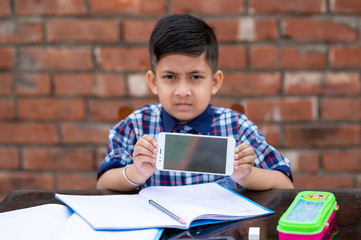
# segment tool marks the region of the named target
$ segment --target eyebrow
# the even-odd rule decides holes
[[[205,74],[205,72],[200,70],[193,70],[195,71],[187,72],[188,75],[195,74]],[[170,70],[164,70],[166,71],[162,71],[161,74],[179,74]]]
[[[200,70],[194,70],[194,71],[187,73],[190,74],[205,74],[205,72]]]

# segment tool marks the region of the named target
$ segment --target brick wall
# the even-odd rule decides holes
[[[157,100],[147,88],[144,75],[149,66],[147,47],[147,40],[157,20],[163,16],[173,13],[191,13],[204,19],[215,28],[220,44],[220,68],[225,72],[225,81],[219,93],[213,100],[214,104],[227,107],[236,102],[244,105],[249,118],[259,125],[266,138],[291,160],[296,188],[361,188],[361,69],[361,2],[357,0],[139,0],[0,0],[0,192],[2,196],[16,189],[59,189],[94,188],[96,183],[96,170],[104,156],[109,128],[117,122],[117,109],[124,105],[138,107]]]

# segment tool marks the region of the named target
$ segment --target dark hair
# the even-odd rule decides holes
[[[154,72],[158,61],[166,54],[175,53],[181,53],[188,54],[192,56],[199,56],[205,52],[206,61],[214,73],[217,69],[218,59],[218,45],[215,33],[214,33],[213,29],[202,20],[187,14],[176,14],[165,17],[158,22],[151,35],[149,42],[149,47],[150,61],[152,69]]]

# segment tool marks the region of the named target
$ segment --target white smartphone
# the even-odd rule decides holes
[[[156,162],[156,167],[158,170],[175,171],[184,171],[208,174],[227,175],[231,175],[234,169],[233,162],[234,164],[235,139],[232,137],[210,136],[206,135],[198,135],[162,132],[158,136],[157,143],[158,141],[158,148]]]

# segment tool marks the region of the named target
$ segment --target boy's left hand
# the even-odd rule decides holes
[[[232,174],[233,178],[238,179],[242,179],[249,175],[251,172],[255,161],[254,152],[253,148],[246,142],[244,142],[236,147],[235,151],[234,162],[234,173]]]

